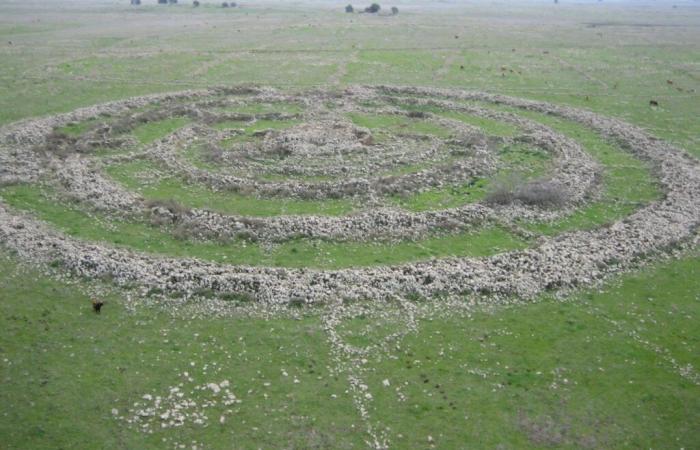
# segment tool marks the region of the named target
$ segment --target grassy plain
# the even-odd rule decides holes
[[[434,86],[481,90],[582,107],[630,121],[700,157],[700,9],[692,2],[589,3],[511,2],[500,4],[398,3],[399,16],[345,15],[342,4],[243,3],[241,8],[223,9],[203,1],[203,7],[142,5],[139,9],[117,1],[52,3],[12,0],[0,2],[0,124],[136,95],[216,85],[259,83],[291,90],[362,83]],[[173,448],[179,444],[208,448],[366,448],[366,425],[353,405],[346,374],[338,371],[322,323],[322,311],[304,311],[301,319],[178,318],[158,308],[127,309],[121,295],[114,294],[99,317],[89,309],[88,282],[67,283],[49,278],[3,249],[0,257],[0,447],[9,449],[100,448]],[[364,379],[374,397],[369,413],[387,432],[393,448],[700,448],[700,389],[696,375],[700,364],[700,259],[695,251],[684,258],[657,263],[614,280],[599,289],[583,290],[561,299],[544,297],[533,303],[473,310],[471,315],[427,318],[388,355],[371,355]],[[120,223],[118,233],[100,227],[92,217],[48,202],[33,188],[21,187],[2,197],[77,236],[169,254],[265,264],[335,267],[340,259],[361,265],[394,262],[462,252],[490,253],[503,236],[458,237],[424,246],[385,250],[349,249],[336,243],[288,243],[270,257],[254,246],[198,248],[136,223]],[[600,201],[555,224],[523,224],[536,233],[549,234],[604,224],[661,195],[646,167],[579,126],[531,113],[532,117],[576,139],[606,166],[604,194]],[[223,424],[217,418],[224,412],[216,407],[206,428],[190,422],[183,427],[144,433],[113,416],[112,408],[122,413],[145,394],[162,395],[182,380],[182,371],[190,371],[198,384],[227,379],[241,401]],[[484,184],[396,201],[414,211],[455,205],[484,194]],[[398,325],[370,315],[348,323],[347,339],[361,344],[397,330]],[[260,215],[299,211],[242,198],[232,205],[230,196],[218,205]],[[134,131],[145,144],[185,123],[176,119]],[[190,198],[200,206],[216,206],[216,197],[197,191]],[[513,131],[506,126],[482,121],[473,124],[506,136]],[[168,197],[182,194],[182,185],[155,186]],[[203,390],[192,398],[201,403],[209,398]]]

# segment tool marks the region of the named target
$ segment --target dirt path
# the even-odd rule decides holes
[[[444,79],[444,77],[448,74],[451,67],[457,59],[458,55],[451,52],[445,57],[443,65],[436,73],[435,81],[439,81]]]
[[[336,86],[341,84],[343,78],[347,75],[348,71],[348,64],[358,62],[359,51],[355,50],[350,55],[347,59],[342,60],[338,65],[336,72],[331,75],[328,80],[328,84]]]

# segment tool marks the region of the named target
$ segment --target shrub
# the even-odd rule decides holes
[[[229,3],[228,2],[224,2],[220,5],[224,8],[228,8],[229,7]]]
[[[345,7],[345,12],[348,13],[353,13],[354,11],[353,5],[349,4]]]
[[[131,0],[130,3],[132,5],[139,5],[141,4],[141,0]]]
[[[171,234],[173,238],[179,241],[188,241],[192,235],[192,230],[187,226],[183,224],[178,224],[172,229]]]
[[[188,209],[173,199],[165,199],[161,200],[157,199],[150,199],[145,202],[145,207],[153,212],[157,209],[162,208],[168,211],[171,215],[170,219],[171,219],[173,223],[179,221],[181,217],[185,215],[188,211]],[[154,216],[152,219],[157,221],[159,218]]]
[[[282,143],[277,143],[273,145],[272,144],[271,148],[267,149],[266,153],[270,155],[279,159],[283,159],[288,157],[292,155],[292,150],[287,146]]]
[[[287,303],[289,307],[294,308],[299,308],[303,307],[306,303],[306,302],[303,298],[297,297],[295,297],[290,299]]]
[[[91,151],[91,143],[83,139],[68,135],[59,131],[55,130],[46,136],[44,144],[35,147],[35,151],[51,154],[63,159],[74,153],[87,153]]]
[[[566,200],[566,195],[564,187],[559,183],[548,181],[535,181],[526,184],[518,189],[515,194],[516,198],[525,204],[542,207],[555,207],[563,205]]]
[[[214,144],[208,143],[204,149],[203,148],[202,155],[204,160],[210,163],[220,163],[224,161],[224,151],[220,148]]]
[[[202,287],[197,289],[192,292],[192,295],[196,297],[202,297],[208,299],[215,297],[215,292],[210,288],[206,288]]]
[[[409,111],[407,115],[408,117],[413,118],[425,118],[429,116],[424,112],[420,111],[419,111]]]
[[[167,4],[168,2],[168,0],[158,0],[158,4]]]
[[[369,6],[365,8],[365,12],[370,13],[377,13],[381,8],[379,4],[375,3],[374,3]]]
[[[240,304],[250,303],[254,301],[254,297],[250,294],[245,292],[223,292],[218,295],[220,300],[228,302],[232,302]]]
[[[193,5],[193,7],[198,7],[200,6],[200,2],[198,0],[194,0]]]
[[[512,174],[495,180],[490,186],[486,196],[486,202],[490,204],[501,204],[499,205],[509,204],[513,202],[515,198],[514,194],[516,190],[522,183],[521,177],[516,174]]]
[[[398,8],[394,6],[391,9],[391,11],[393,15],[397,15],[399,12]]]
[[[417,303],[422,303],[426,301],[428,299],[417,290],[413,289],[411,290],[405,294],[405,299],[410,302]]]
[[[566,189],[560,183],[547,180],[538,180],[525,183],[516,175],[511,176],[495,181],[492,185],[487,194],[486,199],[487,203],[504,205],[518,201],[527,205],[536,206],[545,208],[562,206],[566,201]]]

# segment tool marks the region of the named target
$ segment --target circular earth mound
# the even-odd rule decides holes
[[[446,296],[533,297],[542,291],[591,283],[636,263],[639,259],[669,249],[693,238],[700,220],[700,172],[696,159],[631,125],[579,109],[478,92],[381,86],[289,93],[267,88],[224,88],[140,97],[12,124],[0,130],[0,242],[28,260],[82,276],[111,280],[117,285],[168,298],[207,297],[212,308],[255,300],[269,304],[301,304],[328,301]]]

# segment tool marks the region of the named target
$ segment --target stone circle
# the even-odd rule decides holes
[[[451,257],[386,266],[357,267],[336,270],[230,265],[189,258],[167,257],[70,237],[30,214],[16,210],[0,199],[0,243],[31,262],[59,266],[69,273],[90,278],[109,279],[118,286],[139,286],[189,298],[204,290],[218,296],[240,293],[268,305],[306,304],[357,299],[383,300],[413,296],[531,298],[544,291],[590,284],[653,255],[695,239],[700,216],[700,167],[696,158],[628,123],[584,110],[487,93],[444,89],[382,86],[354,86],[341,91],[318,89],[290,93],[268,88],[219,88],[146,96],[84,108],[68,113],[16,123],[0,128],[0,186],[37,183],[54,186],[59,195],[92,212],[128,218],[148,214],[156,225],[175,221],[195,240],[245,238],[271,245],[294,238],[365,242],[372,240],[397,241],[468,230],[490,222],[525,234],[518,224],[525,219],[548,221],[569,215],[599,197],[601,165],[576,141],[518,112],[535,111],[583,125],[651,166],[664,195],[620,220],[591,230],[578,230],[539,238],[529,248],[482,257]],[[177,210],[164,204],[154,204],[106,175],[105,165],[146,160],[181,179],[216,191],[261,198],[313,201],[350,200],[363,207],[343,215],[288,215],[253,217],[197,208]],[[495,176],[503,166],[499,149],[509,145],[528,145],[545,152],[550,162],[546,174],[525,184],[533,190],[554,186],[561,193],[555,204],[544,205],[517,199],[506,203],[480,200],[453,207],[410,212],[387,200]],[[140,147],[131,133],[137,126],[182,117],[184,126]],[[512,135],[494,135],[456,118],[459,114],[509,125]],[[56,132],[63,127],[84,123],[91,124],[76,137]],[[383,128],[371,126],[373,121],[389,124]],[[106,148],[109,155],[94,156]]]

